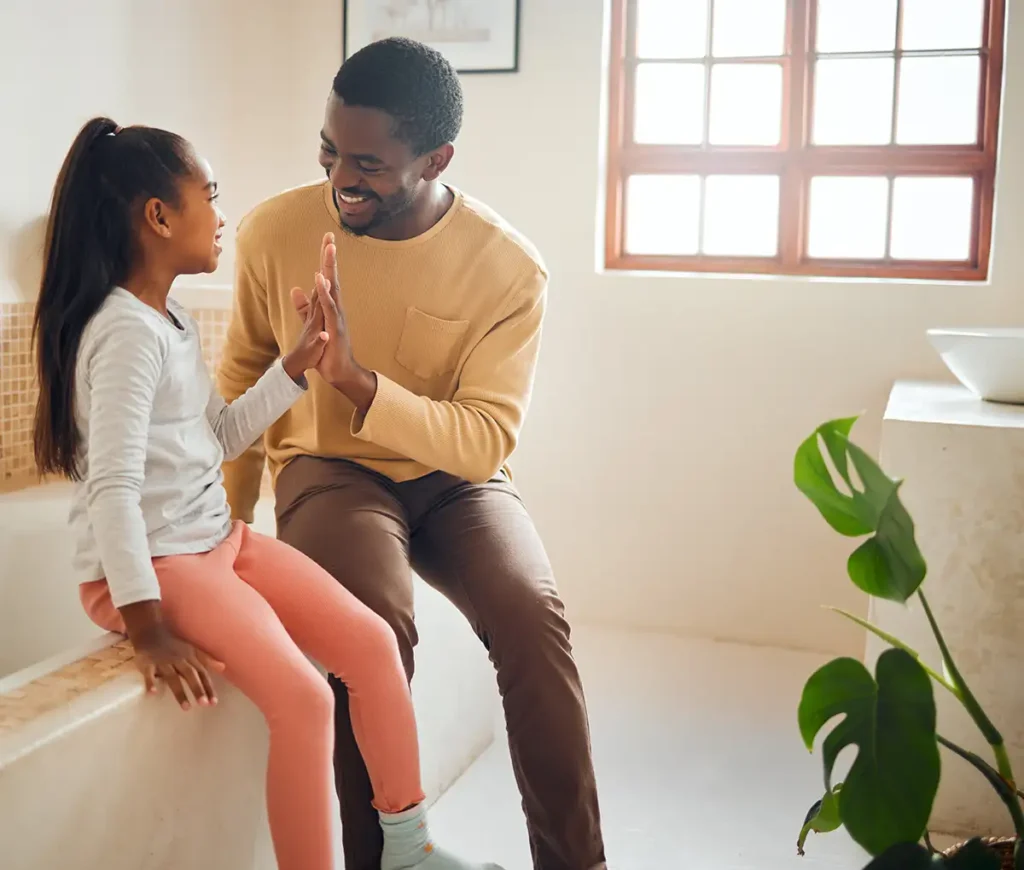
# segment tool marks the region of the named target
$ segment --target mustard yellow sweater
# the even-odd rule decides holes
[[[244,455],[225,466],[225,483],[234,516],[251,522],[266,456],[274,477],[287,462],[299,455],[349,459],[401,482],[441,470],[473,482],[487,481],[502,468],[516,445],[532,388],[546,295],[547,273],[535,249],[489,208],[457,192],[449,212],[428,233],[397,243],[350,235],[341,229],[328,182],[292,189],[261,204],[242,220],[238,234],[234,309],[220,365],[219,390],[229,402],[244,393],[295,340],[302,325],[289,296],[292,287],[311,290],[324,232],[336,232],[341,297],[357,362],[378,374],[378,392],[361,427],[355,428],[353,404],[311,372],[309,392]]]

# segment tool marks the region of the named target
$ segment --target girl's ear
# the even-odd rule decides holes
[[[151,198],[145,203],[144,210],[144,222],[147,227],[159,236],[163,238],[170,238],[171,234],[171,229],[167,219],[167,207],[162,201],[156,198]]]

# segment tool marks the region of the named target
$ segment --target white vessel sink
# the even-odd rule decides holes
[[[1024,404],[1024,328],[956,328],[956,329],[928,329],[929,340],[950,370],[962,384],[981,398],[989,401],[1018,404]]]

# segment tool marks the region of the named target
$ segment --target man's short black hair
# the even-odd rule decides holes
[[[392,116],[396,122],[395,136],[407,143],[418,156],[455,140],[461,128],[463,112],[463,98],[461,86],[454,68],[439,52],[418,42],[402,38],[389,38],[369,45],[357,52],[342,65],[333,82],[333,92],[347,105],[379,109]]]

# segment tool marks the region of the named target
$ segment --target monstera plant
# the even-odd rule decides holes
[[[841,827],[873,857],[867,870],[914,870],[941,867],[959,870],[1024,870],[1024,812],[1003,738],[967,685],[952,656],[921,587],[926,575],[926,564],[916,542],[913,522],[899,497],[901,481],[890,478],[869,455],[849,439],[856,417],[826,422],[800,445],[794,461],[795,483],[837,533],[863,540],[848,559],[847,571],[854,584],[869,595],[903,604],[916,595],[941,651],[942,673],[930,669],[911,647],[858,616],[839,610],[835,611],[877,635],[890,646],[877,660],[874,676],[858,659],[836,658],[815,672],[805,685],[798,712],[800,733],[809,751],[827,724],[839,719],[821,742],[825,792],[808,813],[797,843],[801,855],[809,832],[827,832]],[[931,847],[926,828],[940,780],[940,744],[984,775],[1005,805],[1012,820],[1016,838],[995,843],[976,839],[942,855]],[[991,748],[991,762],[938,734],[933,686],[950,693],[963,705]],[[841,750],[856,746],[856,755],[843,782],[834,782],[834,767]]]

